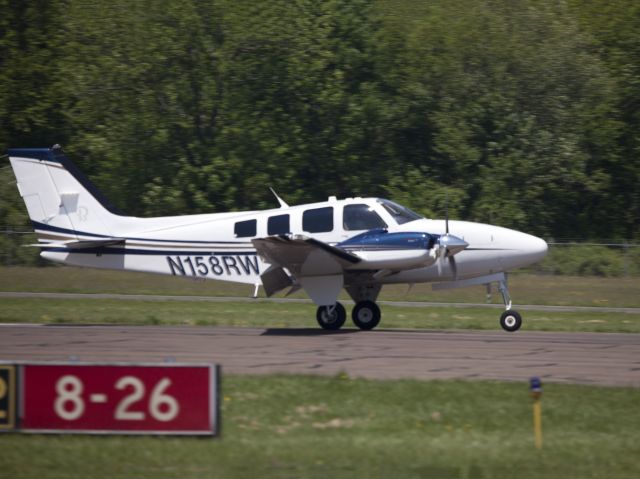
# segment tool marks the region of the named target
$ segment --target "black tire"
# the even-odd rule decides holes
[[[369,301],[363,301],[356,304],[352,311],[352,319],[356,326],[362,330],[370,330],[374,328],[379,324],[381,317],[381,313],[380,309],[375,302]]]
[[[502,313],[500,320],[500,324],[503,329],[508,332],[514,332],[520,329],[522,324],[522,320],[521,316],[517,311],[513,310],[507,310]]]
[[[336,303],[332,313],[333,314],[329,314],[329,306],[322,306],[318,307],[316,317],[318,323],[324,330],[338,330],[342,327],[346,320],[346,312],[341,303],[337,302]]]

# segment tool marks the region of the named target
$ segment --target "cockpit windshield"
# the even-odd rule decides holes
[[[423,218],[423,217],[410,209],[396,203],[392,201],[384,199],[379,199],[377,200],[399,225],[403,224]]]

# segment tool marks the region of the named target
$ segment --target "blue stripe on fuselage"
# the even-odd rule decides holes
[[[43,247],[42,252],[60,252],[74,254],[99,254],[124,255],[128,254],[135,255],[171,255],[194,256],[222,256],[245,255],[256,255],[256,251],[226,251],[222,252],[218,251],[195,251],[173,250],[151,250],[132,248],[115,248],[107,247],[89,248],[75,249],[56,247]]]
[[[198,244],[213,244],[211,243],[222,244],[241,245],[245,244],[249,246],[250,242],[220,241],[187,240],[153,239],[149,238],[127,237],[123,237],[122,240],[144,241],[164,243]],[[111,238],[111,236],[74,230],[60,227],[53,226],[37,222],[32,220],[32,225],[34,229],[52,232],[64,233],[65,234],[87,236],[93,236],[97,238]]]

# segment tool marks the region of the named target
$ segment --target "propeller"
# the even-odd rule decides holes
[[[448,202],[448,194],[445,200],[445,234],[440,236],[437,241],[436,261],[438,272],[438,276],[442,276],[442,261],[447,257],[450,268],[453,274],[453,279],[457,280],[457,265],[454,256],[461,251],[468,247],[468,243],[462,239],[454,235],[450,234],[449,227]]]

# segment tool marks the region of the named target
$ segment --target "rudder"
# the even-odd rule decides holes
[[[9,149],[8,153],[17,182],[18,190],[25,203],[29,216],[40,239],[57,241],[74,240],[90,237],[111,236],[109,225],[117,214],[116,210],[97,189],[64,154],[58,145],[51,148],[23,148]]]

